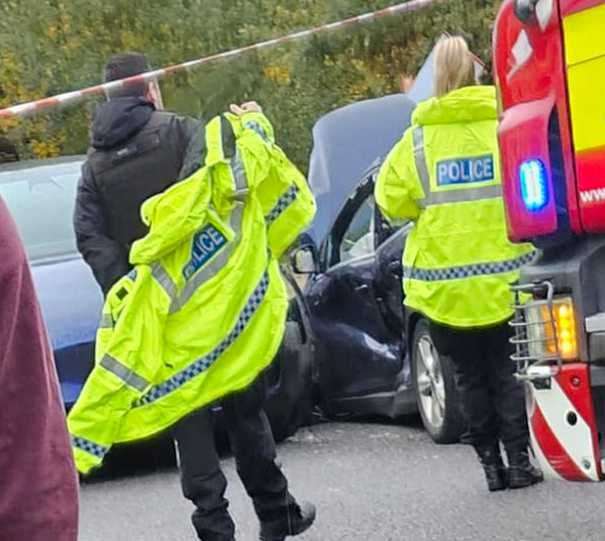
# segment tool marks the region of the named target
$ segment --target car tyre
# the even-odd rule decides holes
[[[418,407],[424,427],[435,442],[441,444],[453,443],[458,442],[462,433],[464,426],[459,397],[455,384],[453,363],[449,357],[439,355],[430,334],[428,321],[421,319],[415,326],[412,345],[412,370]]]

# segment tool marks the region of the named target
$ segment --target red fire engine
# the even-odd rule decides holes
[[[501,111],[500,137],[505,201],[510,238],[515,241],[532,241],[542,252],[537,262],[523,270],[521,283],[514,288],[518,302],[514,322],[517,375],[527,383],[527,403],[534,450],[545,474],[570,480],[600,480],[605,478],[605,274],[605,0],[505,0],[497,20],[494,39],[494,61]]]

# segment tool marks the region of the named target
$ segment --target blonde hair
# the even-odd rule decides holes
[[[435,59],[434,92],[437,97],[441,97],[456,89],[476,84],[475,72],[473,58],[465,39],[459,36],[443,38],[438,42],[435,51]]]

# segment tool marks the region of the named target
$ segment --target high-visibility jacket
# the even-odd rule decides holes
[[[289,301],[277,259],[310,222],[315,212],[315,202],[304,177],[274,143],[271,124],[259,113],[237,117],[230,115],[213,119],[206,128],[207,157],[205,166],[187,179],[143,203],[142,218],[150,229],[148,235],[134,244],[129,258],[135,269],[115,285],[108,294],[97,339],[96,364],[68,418],[77,467],[84,474],[100,464],[113,443],[143,439],[165,429],[193,411],[250,385],[272,360],[281,344]],[[232,149],[225,148],[228,134],[235,144]]]
[[[459,89],[441,98],[434,98],[420,104],[412,116],[412,125],[388,156],[379,173],[375,193],[377,203],[389,220],[411,220],[416,223],[406,241],[403,260],[405,302],[408,307],[423,313],[435,322],[459,328],[481,327],[503,322],[513,315],[510,284],[518,279],[520,268],[535,256],[531,245],[513,245],[507,238],[502,194],[497,134],[497,108],[494,88],[477,86]]]

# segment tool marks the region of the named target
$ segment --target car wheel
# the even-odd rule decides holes
[[[311,422],[313,406],[312,389],[312,355],[309,344],[304,341],[299,322],[288,321],[282,345],[276,358],[268,373],[268,394],[265,408],[269,419],[275,440],[281,441],[292,435],[302,426]]]
[[[458,441],[464,428],[457,391],[455,386],[453,364],[447,356],[440,356],[431,338],[427,320],[420,320],[415,327],[412,348],[412,365],[417,403],[424,426],[431,437],[436,443],[453,443]]]

